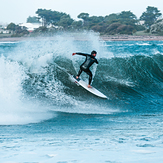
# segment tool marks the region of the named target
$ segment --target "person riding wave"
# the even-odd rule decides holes
[[[78,79],[82,72],[83,71],[89,75],[89,79],[88,88],[92,88],[91,85],[92,77],[92,73],[89,68],[93,65],[92,64],[96,62],[98,65],[98,62],[96,58],[95,58],[97,54],[97,52],[93,50],[91,53],[91,56],[90,54],[80,53],[76,52],[78,53],[72,53],[72,56],[76,55],[75,54],[84,56],[86,57],[85,61],[81,64],[80,69],[76,77],[76,79]]]

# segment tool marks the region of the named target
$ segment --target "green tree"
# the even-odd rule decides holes
[[[121,25],[116,29],[116,33],[123,34],[127,34],[131,35],[133,33],[134,27],[130,25]]]
[[[69,15],[65,15],[61,17],[60,20],[57,25],[61,26],[65,28],[67,28],[71,25],[74,20],[72,19],[71,18]]]
[[[136,16],[130,11],[122,11],[118,16],[118,18],[120,21],[121,22],[124,24],[129,25],[135,25],[138,21]]]
[[[89,14],[87,13],[81,13],[77,16],[79,19],[83,19],[83,24],[84,28],[87,28],[86,25],[87,27],[89,23],[88,22]]]
[[[115,14],[115,13],[105,16],[105,19],[104,20],[107,24],[118,23],[129,25],[133,25],[134,26],[138,21],[136,15],[135,15],[130,11],[123,11],[119,14]]]
[[[29,34],[29,30],[28,32],[26,27],[22,27],[13,23],[10,23],[7,27],[8,30],[12,30],[14,32],[13,36],[19,36],[17,37],[22,36],[26,34]]]
[[[150,29],[151,25],[155,23],[160,16],[162,15],[159,10],[155,7],[148,6],[146,9],[146,12],[143,12],[141,16],[140,15],[140,20],[144,20],[145,21],[144,25],[145,25],[147,29]]]
[[[141,28],[137,28],[137,23],[138,21],[136,16],[130,11],[122,11],[121,13],[117,14],[114,13],[109,15],[105,16],[103,21],[99,23],[92,28],[93,29],[96,31],[99,30],[99,32],[110,34],[131,34]]]
[[[9,30],[15,31],[16,29],[16,24],[12,23],[10,23],[7,27],[8,31]]]
[[[77,17],[84,20],[84,21],[88,19],[89,18],[89,14],[87,13],[80,13]]]
[[[88,19],[89,25],[88,23],[89,27],[90,29],[91,27],[96,25],[104,20],[104,17],[100,16],[99,17],[97,16],[91,16],[93,17],[89,17]]]
[[[80,13],[77,17],[81,19],[83,19],[83,28],[85,29],[89,29],[87,30],[91,29],[91,28],[104,20],[104,17],[100,16],[91,16],[90,18],[88,13]]]
[[[105,19],[103,19],[107,22],[109,22],[114,21],[118,19],[118,14],[112,13],[114,14],[112,14],[105,16]]]
[[[33,31],[33,33],[44,33],[48,32],[48,28],[44,26],[42,26],[38,28]]]
[[[101,32],[99,33],[104,34],[106,30],[106,29],[108,26],[106,24],[102,23],[98,23],[98,24],[92,27],[91,29],[96,32]]]
[[[35,16],[33,17],[29,16],[27,19],[27,23],[40,23],[39,18]]]
[[[61,17],[65,15],[66,17],[67,14],[60,12],[54,11],[43,9],[38,9],[36,12],[37,15],[38,13],[38,16],[42,19],[43,25],[44,26],[46,27],[47,25],[52,24],[56,25],[60,20]]]
[[[107,33],[112,35],[117,34],[117,29],[120,25],[121,27],[121,23],[111,23],[113,24],[109,25],[105,31]]]
[[[72,28],[77,29],[78,29],[78,30],[82,28],[82,21],[81,20],[79,21],[73,21],[72,24]]]

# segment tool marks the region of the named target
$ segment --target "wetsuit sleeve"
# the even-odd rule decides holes
[[[98,64],[99,62],[97,60],[97,58],[95,62]]]
[[[80,53],[77,52],[76,54],[84,56],[86,56],[90,54]]]

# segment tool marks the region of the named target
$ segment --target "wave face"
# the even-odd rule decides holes
[[[147,113],[154,112],[162,112],[163,97],[163,47],[162,49],[163,42],[152,41],[148,42],[136,41],[120,42],[107,42],[99,41],[99,37],[92,33],[83,33],[78,35],[83,39],[77,39],[69,34],[58,35],[53,37],[41,38],[34,39],[18,42],[0,42],[0,106],[0,124],[19,124],[34,123],[54,117],[56,112],[84,113],[87,114],[111,114],[127,112],[135,114],[141,112]],[[98,51],[97,58],[100,64],[96,65],[93,65],[91,69],[94,75],[92,85],[103,93],[108,96],[107,100],[101,99],[91,94],[82,88],[77,86],[68,79],[68,71],[72,74],[77,74],[80,65],[85,59],[85,57],[76,55],[72,56],[72,52],[82,52],[89,53],[93,50]],[[88,76],[83,72],[81,76],[84,80],[88,81]]]

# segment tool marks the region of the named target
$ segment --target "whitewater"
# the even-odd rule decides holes
[[[147,163],[162,163],[163,143],[163,41],[105,41],[101,40],[98,34],[91,32],[83,32],[78,34],[66,33],[58,33],[53,36],[32,38],[20,41],[10,42],[0,42],[0,163],[59,163]],[[108,99],[102,99],[88,92],[70,81],[68,73],[76,75],[79,70],[80,65],[86,58],[82,56],[71,56],[75,52],[91,53],[92,49],[97,51],[98,65],[94,64],[91,68],[93,75],[93,86],[108,97]],[[81,78],[88,82],[88,77],[83,71]]]

